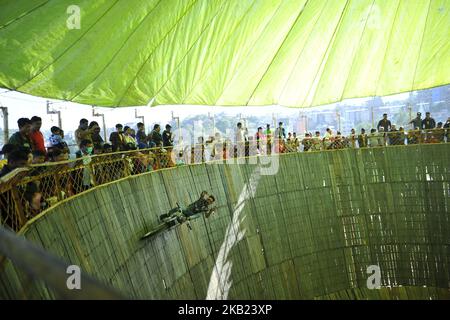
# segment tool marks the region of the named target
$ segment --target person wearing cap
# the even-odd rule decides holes
[[[410,121],[409,124],[413,124],[413,128],[414,130],[419,129],[422,127],[422,122],[421,113],[419,112],[417,112],[417,114],[416,118]]]
[[[165,130],[164,130],[162,135],[163,145],[165,147],[173,147],[173,136],[171,130],[172,127],[168,124],[165,126]]]
[[[9,143],[17,146],[18,147],[28,148],[31,151],[32,144],[30,140],[30,135],[32,126],[31,121],[27,118],[21,118],[16,122],[18,123],[19,131],[13,134],[9,139]]]
[[[434,129],[436,127],[436,123],[434,119],[430,117],[430,112],[426,112],[426,116],[425,119],[422,120],[422,129]]]

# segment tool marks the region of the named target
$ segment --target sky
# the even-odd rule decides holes
[[[135,118],[135,113],[137,109],[138,116],[144,116],[147,127],[155,123],[163,124],[172,120],[172,113],[181,120],[191,116],[224,113],[230,116],[236,116],[237,120],[241,115],[244,117],[252,116],[257,112],[259,116],[267,116],[268,120],[274,114],[280,117],[294,116],[303,112],[308,112],[308,109],[303,109],[289,108],[281,106],[253,106],[231,107],[209,106],[187,105],[163,105],[155,107],[143,106],[121,108],[113,108],[95,107],[95,112],[105,115],[106,127],[113,127],[117,123],[136,123],[142,120]],[[17,129],[17,120],[22,117],[40,116],[43,120],[43,130],[49,130],[51,126],[58,126],[58,118],[56,114],[47,114],[46,109],[47,99],[33,96],[14,91],[10,91],[6,89],[0,88],[0,106],[4,106],[8,107],[9,117],[9,127],[11,131]],[[72,131],[76,129],[81,118],[85,118],[91,121],[96,121],[101,122],[101,118],[93,116],[92,106],[85,105],[57,100],[49,100],[51,103],[50,110],[61,111],[62,117],[62,126],[65,131]],[[387,102],[391,100],[400,100],[408,97],[408,93],[387,97],[383,97],[383,101]],[[363,104],[368,98],[347,100],[347,103],[354,105]],[[336,104],[332,104],[321,108],[334,108]],[[0,122],[0,128],[3,128],[3,122]]]
[[[135,118],[136,109],[139,116],[144,116],[146,125],[148,126],[154,123],[159,123],[164,124],[172,119],[172,110],[175,117],[180,117],[180,120],[192,116],[200,114],[207,115],[208,112],[217,114],[223,112],[228,115],[239,117],[241,113],[243,117],[252,116],[257,109],[259,115],[266,115],[270,118],[272,113],[285,116],[294,114],[300,111],[296,109],[277,106],[243,107],[195,106],[191,105],[163,105],[154,107],[144,106],[120,108],[113,108],[95,107],[96,113],[103,113],[105,116],[106,127],[112,127],[117,123],[136,123],[142,120]],[[51,115],[47,114],[46,109],[47,99],[33,96],[0,88],[0,105],[8,107],[9,117],[9,129],[17,129],[17,120],[22,117],[40,116],[43,120],[43,129],[49,128],[54,125],[58,126],[58,119],[57,115]],[[50,110],[60,110],[62,115],[62,126],[64,130],[69,131],[74,130],[78,127],[78,123],[81,118],[85,118],[90,121],[95,120],[101,122],[101,117],[92,117],[92,106],[85,105],[69,102],[55,100],[51,100]],[[1,122],[0,127],[3,127],[3,122]]]

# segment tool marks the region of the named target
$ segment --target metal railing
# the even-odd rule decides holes
[[[131,176],[153,171],[177,166],[255,156],[299,152],[318,152],[351,148],[382,147],[405,145],[450,142],[449,136],[450,130],[436,129],[423,131],[419,130],[406,132],[398,131],[383,133],[372,133],[346,136],[302,137],[295,139],[274,139],[270,137],[255,138],[237,145],[228,140],[224,141],[209,141],[204,144],[182,146],[171,148],[155,148],[95,155],[57,163],[48,163],[17,169],[4,177],[0,179],[0,224],[8,227],[15,231],[19,231],[28,221],[46,209],[65,199],[72,197],[91,188]]]

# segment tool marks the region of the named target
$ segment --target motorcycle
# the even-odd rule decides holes
[[[184,218],[183,212],[179,204],[177,202],[177,211],[169,216],[163,219],[162,218],[162,223],[157,226],[156,228],[145,234],[141,237],[141,241],[142,240],[160,233],[173,227],[178,224],[186,223],[190,231],[192,228],[188,220],[185,216]]]

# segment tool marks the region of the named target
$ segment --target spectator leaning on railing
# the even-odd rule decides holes
[[[334,139],[332,131],[330,128],[327,128],[323,140],[324,149],[329,150],[327,149],[331,149],[332,144],[334,141]]]
[[[124,136],[125,150],[133,150],[137,149],[137,143],[135,139],[132,135],[131,129],[129,126],[125,126],[124,129]]]
[[[2,177],[11,172],[17,168],[24,167],[28,166],[30,163],[30,159],[29,152],[26,151],[26,149],[20,148],[14,150],[8,154],[7,164],[3,166],[3,167],[0,173],[0,177]]]
[[[308,152],[312,148],[313,142],[312,138],[310,133],[306,133],[304,138],[303,138],[301,143],[303,146],[303,152]]]
[[[293,133],[292,144],[295,152],[299,152],[300,142],[297,136],[296,132]]]
[[[391,122],[392,121],[388,120],[388,117],[386,113],[384,115],[383,113],[383,118],[378,122],[377,129],[379,130],[381,126],[384,130],[384,132],[387,132],[391,130]]]
[[[1,151],[0,154],[3,155],[3,159],[0,162],[0,171],[8,162],[8,155],[13,151],[17,149],[17,146],[9,143],[3,146]]]
[[[101,129],[100,129],[99,125],[96,121],[92,121],[91,123],[90,121],[89,127],[88,127],[91,132],[91,141],[93,142],[94,150],[102,150],[104,142],[103,139],[100,134]]]
[[[362,127],[361,132],[358,136],[358,144],[359,148],[363,148],[367,147],[367,135],[364,128],[363,129]]]
[[[162,147],[163,145],[163,141],[162,136],[160,132],[161,128],[159,124],[155,124],[153,129],[150,135],[150,139],[151,139],[149,144],[150,148],[158,147]]]
[[[446,122],[443,127],[445,129],[445,133],[444,134],[447,139],[447,142],[449,142],[450,138],[450,118],[449,116]]]
[[[165,148],[169,148],[173,147],[173,135],[171,131],[171,127],[172,128],[169,124],[167,124],[164,131],[163,132],[162,137],[163,141],[163,145]]]
[[[265,138],[266,136],[267,154],[269,155],[271,154],[273,141],[273,134],[271,129],[270,124],[266,124],[266,129],[264,132]]]
[[[83,119],[80,120],[78,129],[75,132],[75,137],[76,143],[79,147],[80,146],[82,140],[88,140],[92,141],[91,139],[91,135],[92,131],[88,128],[89,123],[88,120],[83,118]]]
[[[76,154],[77,158],[81,158],[82,162],[84,166],[83,170],[82,183],[82,191],[89,189],[92,184],[92,176],[90,170],[89,164],[90,164],[92,160],[91,156],[93,152],[93,145],[92,141],[86,139],[81,141],[80,146],[80,150],[76,152]]]
[[[445,142],[445,131],[443,127],[443,123],[439,121],[436,127],[433,132],[433,142],[436,143]]]
[[[40,130],[42,125],[42,120],[40,117],[34,116],[31,119],[31,125],[32,125],[29,137],[32,144],[32,150],[34,151],[38,151],[42,152],[46,157],[46,151],[43,134]]]
[[[27,118],[21,118],[16,122],[18,123],[19,131],[13,134],[9,139],[9,143],[15,145],[19,147],[27,148],[31,150],[32,144],[30,140],[30,134],[32,126],[31,121]]]
[[[43,164],[46,160],[46,154],[40,150],[34,150],[32,153],[33,157],[32,164]]]
[[[349,144],[349,147],[354,148],[356,148],[357,137],[355,129],[354,130],[352,127],[351,132],[347,139]]]
[[[137,125],[138,130],[136,134],[136,139],[138,146],[139,149],[144,149],[148,148],[148,138],[145,132],[145,127],[143,123],[141,122],[140,121]]]
[[[314,151],[319,151],[323,149],[322,140],[320,133],[320,131],[316,131],[314,137],[312,139],[312,146],[311,150]]]
[[[109,139],[111,143],[113,152],[125,150],[125,140],[123,132],[123,125],[119,123],[120,124],[116,124],[115,129],[116,127],[116,131],[111,133]]]
[[[51,148],[56,148],[65,150],[69,151],[67,143],[64,141],[63,134],[62,130],[59,127],[53,126],[50,128],[52,134],[51,135],[49,138],[49,140]]]
[[[262,147],[263,143],[265,140],[265,136],[263,132],[263,128],[262,127],[258,127],[255,137],[256,144],[258,152],[261,153],[262,151]]]

